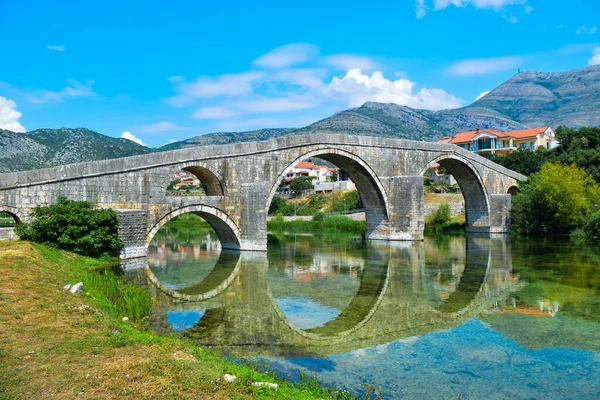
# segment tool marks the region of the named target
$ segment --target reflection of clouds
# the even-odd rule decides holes
[[[334,308],[322,305],[306,298],[279,298],[275,300],[278,306],[287,319],[297,327],[300,329],[307,329],[321,326],[337,317],[341,313]]]

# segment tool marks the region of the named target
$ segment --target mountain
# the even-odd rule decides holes
[[[368,102],[359,107],[346,110],[300,129],[285,128],[256,130],[245,132],[221,132],[208,134],[169,144],[158,149],[150,149],[125,139],[108,137],[83,128],[73,129],[41,129],[23,134],[0,130],[0,172],[5,172],[45,167],[76,162],[113,158],[198,146],[269,139],[291,134],[316,133],[331,133],[382,136],[420,140],[434,140],[463,131],[479,128],[505,131],[547,125],[554,127],[561,125],[571,127],[600,126],[600,65],[566,72],[549,73],[528,71],[517,74],[469,106],[458,109],[437,111],[423,110],[392,104]]]
[[[220,132],[207,134],[194,137],[189,139],[168,144],[159,148],[160,151],[165,151],[178,149],[197,146],[222,144],[226,144],[234,142],[241,142],[265,140],[282,136],[289,134],[295,131],[295,128],[275,128],[271,129],[264,129],[242,132]]]
[[[550,73],[526,71],[516,75],[474,103],[462,109],[466,112],[484,115],[491,112],[496,113],[528,126],[542,126],[547,125],[555,127],[562,125],[570,127],[593,126],[600,126],[600,65],[564,72]]]
[[[79,162],[123,157],[149,153],[155,151],[126,139],[109,137],[84,128],[73,129],[63,128],[61,129],[40,129],[25,133],[16,133],[6,130],[0,130],[0,173],[22,170],[34,169]]]

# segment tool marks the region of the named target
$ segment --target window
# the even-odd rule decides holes
[[[526,143],[519,143],[519,148],[524,149],[528,146],[527,145]]]
[[[535,149],[535,142],[530,142],[530,149],[533,150]]]

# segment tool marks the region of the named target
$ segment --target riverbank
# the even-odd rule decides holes
[[[295,386],[290,383],[279,381],[271,375],[227,361],[217,353],[196,346],[179,337],[161,337],[148,332],[144,319],[123,321],[123,312],[132,312],[137,307],[113,308],[105,290],[95,290],[92,295],[85,286],[83,295],[74,295],[62,290],[66,283],[90,282],[103,261],[75,255],[71,253],[21,241],[0,241],[0,358],[0,399],[73,398],[189,398],[282,398],[286,399],[351,398],[347,393],[332,393],[308,379]],[[251,386],[253,382],[273,382],[279,385],[278,389]],[[224,374],[236,375],[236,381],[230,384],[223,379]],[[122,290],[134,290],[123,286]]]

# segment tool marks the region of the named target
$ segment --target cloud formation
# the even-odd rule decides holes
[[[271,69],[283,68],[288,67],[306,62],[318,55],[319,51],[319,47],[305,43],[295,43],[286,45],[276,48],[254,60],[252,64],[256,67]]]
[[[57,46],[47,45],[49,46],[46,46],[48,50],[64,52],[66,50],[65,45],[61,45]]]
[[[16,104],[13,100],[0,96],[0,129],[4,129],[12,131],[21,133],[26,132],[25,127],[19,123],[19,118],[23,115],[16,110]]]
[[[154,124],[148,125],[144,125],[140,127],[140,130],[145,133],[160,133],[164,132],[181,130],[181,127],[171,122],[165,121],[161,121]]]
[[[25,96],[30,102],[38,104],[45,103],[58,103],[68,98],[79,97],[88,97],[98,95],[91,89],[95,82],[93,80],[89,80],[84,83],[79,82],[75,80],[68,80],[69,85],[58,91],[38,90]]]
[[[451,65],[448,71],[449,74],[455,76],[469,76],[484,75],[492,73],[500,72],[519,67],[522,63],[526,61],[526,58],[521,56],[508,56],[504,57],[500,57],[483,59],[474,59],[464,60]]]
[[[530,14],[533,10],[532,6],[526,4],[526,0],[433,0],[433,10],[435,11],[444,10],[450,6],[454,6],[458,8],[464,8],[468,6],[474,7],[477,9],[492,9],[493,11],[500,12],[507,7],[512,6],[524,6],[523,10],[526,14]],[[426,14],[429,8],[426,4],[424,0],[415,0],[415,10],[417,18],[423,18]],[[517,21],[514,15],[506,18],[512,23],[516,23]]]
[[[593,51],[593,56],[588,61],[589,66],[600,65],[600,47],[596,47]]]
[[[179,95],[172,97],[167,100],[170,104],[177,106],[183,106],[192,103],[194,99],[201,98],[210,98],[220,96],[241,96],[250,94],[252,91],[252,86],[254,82],[263,77],[264,73],[257,71],[251,71],[237,74],[229,74],[216,77],[201,77],[189,83],[182,81],[178,83],[176,88],[180,93]]]
[[[125,131],[121,134],[121,138],[123,138],[134,142],[140,145],[145,146],[147,145],[140,139],[136,137],[129,131]]]
[[[422,108],[435,110],[455,108],[462,106],[462,100],[440,89],[422,89],[414,94],[413,90],[416,84],[405,78],[400,78],[394,81],[387,80],[380,71],[374,71],[371,76],[363,74],[360,69],[352,69],[342,78],[334,77],[331,82],[325,89],[325,93],[336,96],[340,96],[347,100],[348,106],[357,107],[368,101],[399,104],[416,108]]]
[[[584,26],[580,26],[576,31],[576,34],[579,35],[588,35],[595,34],[597,31],[597,27],[595,26],[589,27],[586,25],[582,25]]]

